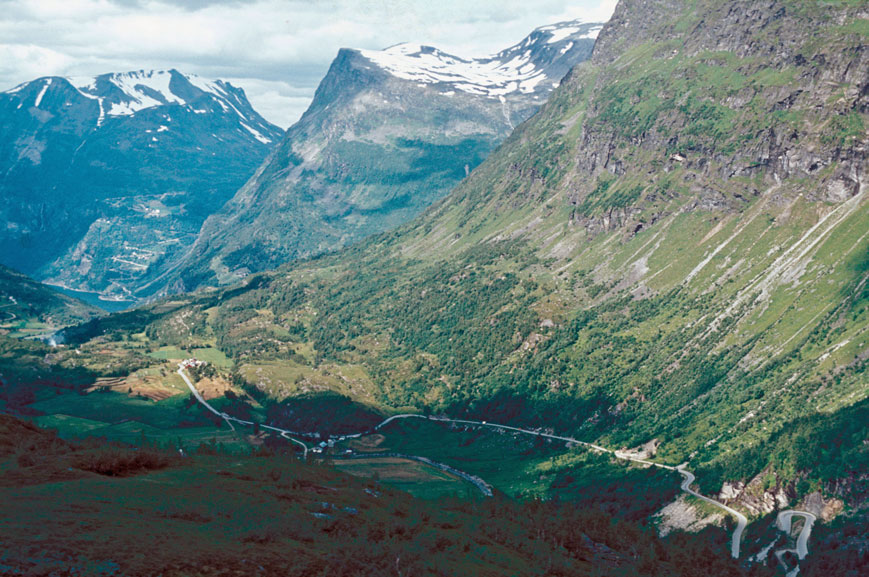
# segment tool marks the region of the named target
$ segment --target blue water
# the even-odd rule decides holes
[[[136,304],[135,301],[113,301],[101,300],[98,293],[77,291],[55,286],[49,285],[52,289],[67,295],[78,299],[109,312],[119,312],[131,308]]]

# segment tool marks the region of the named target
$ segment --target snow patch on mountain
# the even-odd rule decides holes
[[[223,82],[208,80],[195,75],[182,74],[172,71],[140,71],[110,74],[97,77],[73,77],[67,79],[83,96],[99,100],[101,109],[105,109],[105,114],[109,116],[128,116],[145,109],[169,104],[188,105],[187,101],[173,91],[171,85],[173,74],[185,79],[193,86],[203,92],[211,95],[224,112],[234,111],[242,120],[252,121],[235,106],[232,101],[235,97],[227,90]],[[104,81],[120,90],[122,96],[120,100],[106,96]],[[195,109],[195,113],[206,113],[207,110]]]
[[[548,77],[544,68],[535,58],[541,46],[566,43],[557,54],[563,55],[573,48],[575,40],[583,38],[594,39],[603,26],[576,21],[540,27],[523,42],[490,57],[473,59],[466,59],[449,54],[433,47],[410,43],[402,43],[380,51],[372,50],[359,50],[360,54],[393,76],[421,84],[449,84],[452,88],[468,93],[496,98],[514,93],[533,94]]]
[[[101,110],[105,110],[105,114],[109,116],[128,116],[145,109],[172,103],[183,105],[187,102],[172,92],[170,85],[172,74],[166,71],[137,71],[132,72],[111,74],[99,77],[77,77],[67,78],[70,82],[83,96],[99,100]],[[120,90],[125,98],[119,102],[109,101],[107,111],[104,106],[105,96],[100,94],[104,92],[99,83],[103,78]]]
[[[560,42],[581,32],[581,26],[561,26],[553,25],[539,28],[538,30],[542,32],[551,32],[551,36],[546,42],[550,44]],[[596,39],[603,25],[592,27],[583,34],[574,38]]]
[[[52,83],[52,79],[46,79],[45,83],[36,98],[34,105],[35,108],[38,108],[45,94],[49,87]]]
[[[264,144],[271,144],[272,140],[266,137],[256,130],[245,123],[241,122],[241,126],[245,129],[251,134],[259,141]]]
[[[382,51],[361,50],[361,54],[396,77],[424,84],[444,83],[453,85],[456,89],[470,93],[495,97],[518,91],[525,93],[533,92],[536,85],[547,77],[530,62],[531,51],[505,62],[498,59],[478,59],[468,60],[445,53],[432,47],[406,43],[397,45]]]
[[[111,116],[119,116],[130,115],[140,110],[171,103],[183,105],[187,103],[170,90],[171,74],[164,71],[154,71],[144,72],[140,71],[128,73],[112,75],[109,80],[123,92],[129,99],[125,102],[113,103],[107,114]]]
[[[185,76],[190,83],[204,92],[213,94],[214,95],[221,99],[229,97],[225,89],[224,90],[222,81],[214,81],[205,79],[193,74]]]

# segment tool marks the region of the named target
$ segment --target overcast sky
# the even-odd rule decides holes
[[[339,47],[378,49],[406,41],[433,45],[459,56],[484,56],[518,42],[535,27],[565,20],[606,21],[612,13],[617,0],[198,0],[178,1],[156,0],[0,0],[0,91],[44,75],[83,76],[142,69],[176,69],[210,78],[222,78],[244,88],[255,108],[269,120],[285,128],[301,116]]]

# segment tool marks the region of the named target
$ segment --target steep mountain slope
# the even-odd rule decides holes
[[[869,452],[865,446],[869,309],[869,215],[865,190],[869,112],[866,3],[809,1],[623,0],[599,37],[591,61],[575,68],[543,107],[444,200],[410,224],[341,253],[254,276],[245,285],[91,323],[70,336],[111,340],[147,323],[150,337],[168,343],[215,342],[238,362],[235,378],[278,399],[328,387],[365,401],[551,427],[614,447],[651,443],[659,461],[675,464],[688,460],[710,489],[729,477],[746,479],[772,466],[779,484],[807,478],[822,487],[827,480],[865,474]],[[769,440],[789,446],[772,454],[762,449]],[[841,430],[842,413],[857,429]]]
[[[64,326],[86,321],[104,313],[100,310],[76,299],[69,297],[8,268],[0,265],[0,334],[10,334],[14,336],[21,336],[46,333]]]
[[[520,43],[486,59],[466,60],[426,46],[403,44],[380,51],[341,50],[319,87],[310,108],[288,132],[280,147],[224,208],[205,223],[193,249],[167,281],[173,291],[193,289],[204,284],[226,283],[291,260],[334,250],[370,234],[392,228],[407,221],[447,193],[523,120],[533,113],[572,66],[588,57],[601,24],[567,22],[538,29]]]
[[[0,94],[0,218],[6,225],[0,233],[0,261],[43,280],[83,291],[101,292],[121,298],[131,295],[139,282],[177,252],[189,246],[205,217],[219,209],[256,169],[283,132],[264,120],[251,107],[241,90],[221,81],[212,82],[172,70],[109,74],[87,79],[41,78]]]

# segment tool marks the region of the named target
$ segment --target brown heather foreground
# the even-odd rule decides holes
[[[657,540],[653,528],[617,521],[600,509],[533,500],[520,502],[505,498],[420,500],[371,480],[358,479],[321,464],[305,464],[290,456],[263,452],[243,457],[216,454],[207,447],[185,457],[151,448],[111,445],[97,439],[75,444],[13,417],[0,414],[0,575],[332,575],[739,575],[745,572],[726,556],[726,548],[712,532]],[[763,566],[752,573],[772,574]]]

